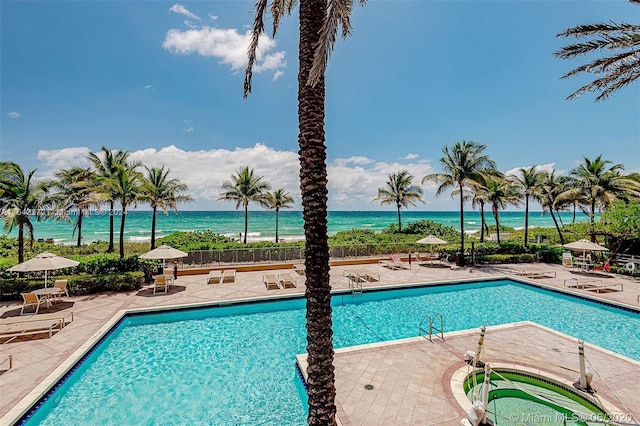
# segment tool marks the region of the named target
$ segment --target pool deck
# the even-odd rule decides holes
[[[445,342],[412,339],[369,347],[346,348],[336,351],[336,382],[339,421],[343,424],[398,424],[459,425],[465,413],[451,391],[450,378],[456,369],[462,365],[462,354],[477,345],[478,330],[448,334]],[[8,362],[0,364],[0,425],[10,424],[14,414],[30,404],[28,400],[40,393],[71,360],[100,336],[109,323],[126,310],[142,310],[176,306],[213,304],[232,300],[263,299],[304,293],[304,278],[288,270],[267,271],[275,274],[288,272],[297,278],[297,288],[267,290],[262,280],[263,271],[237,273],[234,283],[206,285],[206,275],[180,276],[167,294],[153,294],[150,287],[123,293],[105,293],[67,298],[48,309],[40,309],[42,314],[66,314],[73,312],[74,320],[51,337],[28,336],[0,346],[0,363],[7,354],[13,357],[13,367],[7,370]],[[618,303],[639,310],[640,283],[611,273],[604,276],[583,275],[565,270],[559,265],[535,264],[457,268],[414,265],[409,270],[391,270],[379,265],[364,265],[356,267],[380,275],[380,282],[364,282],[364,288],[401,285],[413,283],[433,283],[489,278],[510,278],[566,291],[590,298]],[[576,357],[554,359],[563,353],[553,351],[540,352],[540,348],[533,347],[527,342],[544,341],[544,346],[575,352],[575,340],[529,323],[488,329],[487,338],[487,360],[492,361],[492,349],[500,362],[513,362],[505,352],[514,352],[514,341],[525,342],[518,346],[535,359],[557,365],[569,365],[575,369]],[[640,363],[588,346],[587,356],[623,403],[625,396],[629,401],[623,409],[640,419],[640,408],[637,396],[640,392]],[[338,266],[331,269],[331,283],[334,290],[348,290],[348,279],[343,273],[354,266]],[[19,314],[21,302],[0,302],[0,317],[5,321]],[[575,373],[549,365],[550,372],[571,381],[575,380]],[[578,289],[574,277],[578,282],[600,280],[596,285],[606,284],[624,291],[586,285]],[[374,389],[370,391],[364,389],[364,384],[374,384]],[[605,389],[594,385],[600,395],[605,395]],[[524,359],[521,363],[533,365],[532,359]]]

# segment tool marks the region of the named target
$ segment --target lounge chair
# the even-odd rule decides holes
[[[597,293],[604,291],[624,291],[623,284],[621,283],[605,283],[601,280],[580,280],[576,278],[573,278],[564,280],[564,285],[568,287],[586,290],[594,291]],[[620,288],[615,288],[620,285]]]
[[[302,276],[304,276],[306,272],[306,268],[304,264],[294,264],[293,266],[293,270],[297,273]]]
[[[596,265],[596,266],[593,267],[592,271],[596,271],[609,272],[611,271],[609,261],[605,261],[603,265],[601,266]]]
[[[387,267],[393,270],[404,269],[409,269],[409,267],[401,260],[399,255],[397,254],[390,254],[388,260],[380,260],[379,263],[382,267],[383,266]]]
[[[8,343],[17,338],[27,335],[34,335],[48,333],[50,338],[54,331],[59,331],[68,323],[73,321],[73,311],[69,315],[49,314],[39,315],[36,317],[22,317],[6,318],[0,319],[0,339],[9,339],[3,342],[3,344]]]
[[[48,303],[46,297],[39,298],[36,294],[32,293],[21,293],[23,299],[23,303],[20,315],[24,315],[23,314],[25,307],[30,306],[35,306],[35,314],[38,314],[39,306],[44,303],[44,304]]]
[[[510,268],[510,273],[517,275],[527,278],[535,279],[536,278],[556,278],[556,271],[539,271],[535,270],[515,269]]]
[[[365,269],[366,270],[358,270],[356,271],[359,276],[363,279],[369,282],[376,282],[380,281],[380,274],[377,274]]]
[[[296,282],[296,280],[288,273],[284,273],[282,274],[278,274],[278,281],[281,287],[284,288],[293,288],[297,287]]]
[[[563,253],[562,258],[562,263],[563,269],[567,269],[574,270],[576,267],[573,260],[573,256],[569,253]]]
[[[343,270],[343,275],[347,277],[350,282],[361,282],[365,281],[365,279],[358,270]]]
[[[167,293],[168,291],[169,284],[165,275],[158,275],[154,277],[153,291],[154,295],[160,289],[164,289],[164,293]]]
[[[264,275],[263,276],[263,282],[268,290],[272,290],[280,288],[275,274],[266,274]]]
[[[236,269],[227,269],[229,270],[224,270],[222,282],[225,283],[230,283],[235,282],[236,273]]]
[[[213,270],[215,271],[210,271],[207,278],[207,284],[219,284],[222,282],[223,276],[223,271],[221,270]]]

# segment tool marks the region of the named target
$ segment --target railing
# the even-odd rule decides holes
[[[200,250],[190,251],[187,257],[182,259],[182,268],[215,267],[225,265],[231,265],[261,263],[301,263],[304,259],[304,246],[275,246],[262,248],[242,248],[211,250]],[[330,247],[330,258],[335,259],[362,258],[376,258],[393,253],[408,253],[418,251],[423,251],[427,248],[423,245],[407,243],[391,243],[387,244],[358,244]]]
[[[432,337],[435,332],[439,333],[441,339],[444,341],[444,320],[442,314],[437,314],[432,318],[429,314],[424,317],[419,325],[418,335],[421,336],[423,335],[428,336],[429,341],[433,342]],[[439,319],[439,329],[435,324]],[[425,322],[427,323],[425,329]]]

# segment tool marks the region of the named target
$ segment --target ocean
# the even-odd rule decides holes
[[[244,211],[180,211],[165,214],[161,212],[157,214],[156,239],[178,231],[202,231],[207,230],[237,239],[244,230]],[[328,211],[328,230],[330,235],[346,230],[357,229],[369,229],[375,231],[381,231],[391,224],[397,224],[397,211]],[[74,224],[62,220],[56,221],[49,219],[39,222],[34,221],[34,239],[52,239],[59,244],[73,244],[77,241],[73,233]],[[271,240],[275,238],[275,211],[248,211],[248,241]],[[150,241],[152,212],[148,211],[135,211],[128,212],[125,224],[125,240],[136,242]],[[109,216],[103,212],[93,212],[90,216],[84,217],[82,231],[83,243],[98,241],[109,241]],[[407,210],[402,212],[402,225],[425,219],[459,229],[459,211],[420,211]],[[304,234],[302,214],[300,211],[281,211],[279,215],[279,237],[285,241],[302,239]],[[524,228],[524,212],[512,212],[506,211],[500,213],[500,221],[501,225],[520,229]],[[550,215],[539,212],[529,212],[529,227],[555,227]],[[465,212],[465,232],[477,232],[480,228],[480,214],[475,211]],[[121,217],[116,215],[114,228],[117,242]],[[563,223],[571,223],[572,213],[563,213]],[[490,226],[496,224],[491,213],[485,216]],[[584,214],[578,214],[577,221],[589,220]],[[8,235],[17,237],[17,228]]]

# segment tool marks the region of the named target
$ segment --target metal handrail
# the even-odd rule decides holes
[[[440,338],[444,341],[444,320],[442,314],[436,314],[433,318],[429,315],[426,315],[422,320],[419,325],[419,329],[418,334],[420,336],[428,331],[428,337],[429,341],[433,342],[432,337],[435,331],[440,334]],[[422,328],[426,320],[428,320],[428,329]],[[439,318],[440,324],[439,329],[434,324]]]

